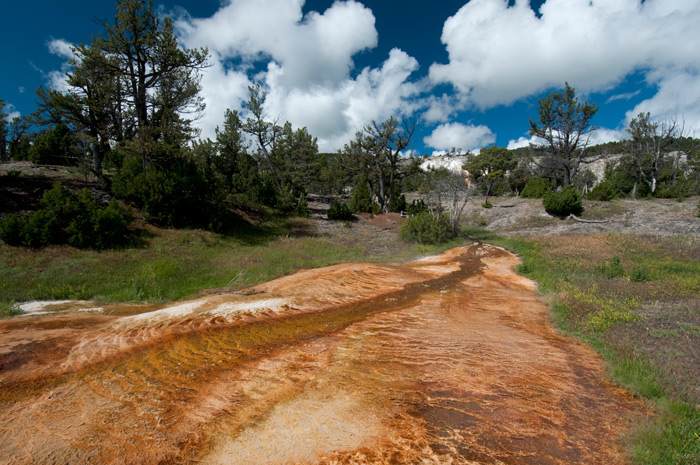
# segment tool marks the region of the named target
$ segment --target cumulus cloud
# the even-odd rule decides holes
[[[284,69],[280,78],[288,86],[309,87],[319,84],[337,84],[347,75],[353,65],[352,57],[356,52],[377,46],[378,35],[375,26],[375,19],[371,11],[355,1],[337,2],[322,14],[313,11],[303,18],[302,11],[303,1],[275,0],[233,0],[218,10],[212,17],[203,19],[181,18],[176,24],[187,46],[206,46],[223,57],[243,56],[249,59],[264,59],[268,56]]]
[[[450,83],[475,106],[483,109],[504,104],[562,85],[566,81],[583,93],[608,90],[618,84],[628,74],[636,70],[700,69],[700,36],[697,32],[697,25],[700,20],[700,4],[695,0],[556,0],[548,0],[541,6],[538,17],[530,7],[529,0],[518,0],[510,7],[507,0],[472,0],[445,22],[442,38],[449,55],[449,63],[431,65],[430,77],[434,83]]]
[[[415,108],[415,103],[410,98],[420,92],[420,86],[406,82],[418,65],[415,59],[398,49],[390,51],[389,58],[378,68],[366,68],[354,79],[346,78],[338,87],[288,88],[279,82],[282,71],[281,67],[273,64],[269,67],[266,83],[270,91],[266,108],[268,113],[278,115],[298,126],[304,126],[319,139],[319,148],[323,151],[332,151],[341,147],[351,139],[356,131],[372,121],[382,121],[393,115],[410,114]]]
[[[175,21],[180,38],[187,47],[208,46],[215,66],[205,71],[202,82],[204,90],[203,95],[207,108],[205,117],[198,122],[204,136],[211,137],[226,108],[240,108],[247,97],[247,87],[254,80],[263,84],[267,93],[265,109],[271,117],[289,121],[296,127],[307,127],[319,140],[319,149],[331,152],[339,148],[367,123],[414,111],[419,105],[410,98],[421,92],[421,86],[407,80],[418,67],[417,61],[399,49],[393,49],[381,67],[364,69],[354,78],[350,77],[354,66],[353,55],[376,46],[378,38],[373,12],[356,1],[337,1],[323,13],[311,12],[304,16],[302,12],[303,0],[234,0],[222,6],[211,18],[194,18],[182,16]],[[248,64],[247,68],[232,69],[233,61]],[[264,68],[255,77],[248,77],[255,66]]]
[[[46,44],[50,53],[66,60],[62,65],[60,70],[54,70],[44,74],[40,69],[35,67],[38,70],[43,74],[49,86],[54,89],[64,92],[69,90],[66,74],[70,69],[70,65],[69,63],[75,56],[72,48],[72,44],[63,39],[52,39]]]
[[[659,89],[656,95],[650,99],[640,103],[626,114],[627,124],[641,112],[649,112],[652,116],[652,120],[657,121],[673,119],[681,120],[685,118],[686,128],[700,129],[700,77],[698,72],[692,73],[685,72],[674,75],[665,76],[659,79]]]
[[[496,135],[487,127],[483,125],[466,125],[459,123],[448,123],[441,125],[434,129],[430,135],[424,138],[424,143],[429,146],[439,150],[450,150],[453,148],[469,150],[475,151],[487,145],[494,143],[496,139]]]
[[[5,113],[5,118],[4,116],[5,121],[10,122],[15,118],[21,116],[20,112],[15,109],[14,105],[10,104],[11,103],[6,103],[4,108],[2,109]]]
[[[507,149],[512,150],[524,147],[528,147],[531,143],[535,143],[535,137],[527,137],[523,136],[517,139],[511,139],[507,145]]]

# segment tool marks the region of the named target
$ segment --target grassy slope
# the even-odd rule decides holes
[[[552,298],[552,317],[560,329],[581,339],[593,346],[604,357],[611,379],[638,396],[651,407],[656,415],[637,424],[627,438],[633,463],[641,464],[681,464],[696,465],[700,463],[700,393],[698,389],[700,366],[700,243],[686,237],[642,237],[608,234],[535,237],[528,239],[504,239],[482,233],[482,238],[506,247],[522,256],[523,262],[518,271],[538,282],[540,291]],[[622,274],[611,278],[610,265],[619,256]]]
[[[163,302],[191,298],[203,290],[226,287],[234,289],[273,279],[300,269],[318,267],[346,261],[400,261],[427,254],[436,253],[456,245],[456,242],[433,247],[410,245],[395,240],[379,254],[372,251],[372,239],[348,238],[344,244],[327,237],[310,235],[290,235],[290,225],[279,223],[265,230],[247,230],[236,236],[227,237],[199,230],[164,230],[151,228],[152,236],[144,240],[142,246],[120,250],[96,251],[75,249],[63,246],[34,250],[8,246],[0,242],[0,274],[3,278],[0,288],[0,307],[6,315],[13,303],[29,300],[64,299],[87,299],[99,302]]]

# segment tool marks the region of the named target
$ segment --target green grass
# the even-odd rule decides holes
[[[626,340],[623,345],[617,345],[614,337],[607,337],[617,327],[637,324],[642,317],[637,313],[642,304],[658,304],[654,299],[672,303],[679,298],[700,299],[700,264],[694,256],[697,252],[697,244],[687,244],[686,248],[674,248],[681,238],[667,238],[663,240],[616,235],[594,236],[600,247],[591,247],[590,243],[577,247],[578,236],[523,239],[498,237],[486,232],[471,231],[474,236],[506,248],[519,255],[523,261],[516,271],[538,282],[540,292],[548,295],[553,304],[551,310],[552,320],[561,330],[586,342],[599,352],[605,361],[610,378],[643,400],[654,412],[654,417],[640,420],[626,439],[633,464],[700,465],[700,408],[689,398],[684,398],[671,388],[677,380],[668,378],[668,372],[661,368],[654,354],[645,349],[643,338]],[[674,330],[648,329],[647,337],[662,334],[667,338],[700,338],[700,333],[696,334],[697,324],[677,322]],[[611,279],[600,272],[600,263],[611,264],[610,250],[614,250],[623,266],[635,272]],[[673,290],[669,292],[655,291],[654,284]]]
[[[0,275],[4,276],[0,289],[0,305],[9,308],[10,303],[32,300],[61,299],[87,299],[101,303],[116,302],[144,302],[157,303],[192,298],[207,289],[245,287],[304,269],[351,261],[403,261],[423,255],[438,253],[462,243],[463,239],[436,246],[407,245],[397,240],[384,255],[371,252],[366,241],[355,240],[350,247],[338,244],[332,238],[313,236],[290,237],[285,225],[278,225],[275,230],[261,231],[256,237],[251,230],[236,236],[222,236],[199,230],[158,230],[139,247],[104,251],[80,250],[68,247],[49,247],[37,250],[8,246],[0,243]]]

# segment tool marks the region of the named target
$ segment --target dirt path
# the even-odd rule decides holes
[[[618,438],[642,406],[605,381],[599,358],[588,347],[555,333],[548,320],[545,304],[538,300],[531,282],[512,273],[517,258],[499,248],[483,245],[453,249],[440,256],[404,264],[347,264],[302,272],[257,286],[246,295],[217,295],[131,316],[76,313],[75,305],[64,313],[22,317],[0,323],[0,464],[47,463],[146,464],[161,463],[264,464],[434,463],[439,464],[607,464],[624,463]]]

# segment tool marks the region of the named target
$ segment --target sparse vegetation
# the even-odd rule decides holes
[[[523,262],[517,270],[537,281],[541,292],[553,297],[552,318],[560,328],[592,345],[603,356],[612,379],[646,401],[656,411],[653,417],[639,420],[628,438],[630,456],[635,464],[674,464],[695,465],[700,454],[700,441],[697,436],[700,426],[700,394],[695,386],[700,376],[698,357],[700,342],[700,288],[700,260],[700,243],[691,238],[671,237],[654,237],[592,234],[577,236],[552,236],[517,239],[489,238],[521,255]],[[633,263],[628,280],[608,278],[624,277],[623,263]],[[661,346],[657,341],[663,338]]]

